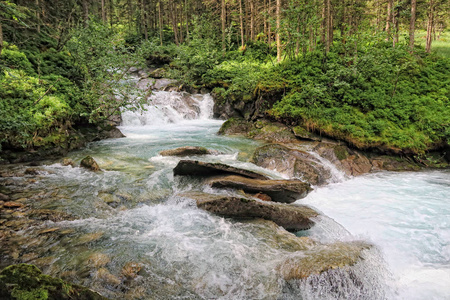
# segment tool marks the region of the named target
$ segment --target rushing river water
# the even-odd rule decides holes
[[[223,121],[211,120],[213,99],[208,95],[190,95],[156,91],[152,103],[143,114],[127,112],[123,114],[123,124],[120,128],[127,138],[93,142],[88,148],[69,154],[75,162],[91,154],[104,171],[95,173],[79,168],[53,163],[42,167],[37,180],[25,184],[17,177],[15,190],[26,189],[32,191],[51,190],[29,206],[62,211],[76,217],[73,221],[47,222],[39,228],[32,228],[23,232],[32,242],[37,230],[56,228],[60,237],[43,240],[33,249],[45,272],[86,285],[113,299],[381,299],[450,299],[450,173],[446,171],[411,173],[380,173],[348,179],[343,176],[333,176],[335,183],[318,188],[306,198],[298,201],[316,208],[324,213],[315,227],[297,235],[308,236],[324,243],[336,241],[366,240],[376,245],[353,270],[351,277],[336,272],[313,277],[304,282],[286,283],[277,272],[277,265],[293,253],[288,246],[279,245],[283,235],[261,223],[238,222],[215,216],[198,209],[193,202],[176,194],[193,189],[216,192],[193,180],[174,177],[172,171],[180,158],[159,156],[159,151],[189,145],[216,150],[217,154],[197,158],[203,160],[220,162],[265,173],[274,178],[284,178],[281,174],[260,168],[248,162],[253,150],[262,143],[242,138],[215,135]]]

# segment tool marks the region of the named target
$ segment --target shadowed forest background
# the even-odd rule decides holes
[[[34,151],[59,148],[66,152],[81,145],[76,133],[88,127],[104,128],[110,125],[105,121],[122,110],[140,108],[146,98],[133,96],[132,87],[123,80],[132,68],[159,67],[162,76],[177,79],[180,88],[211,91],[217,102],[254,102],[260,115],[242,115],[249,120],[262,115],[316,133],[345,141],[353,147],[424,158],[429,151],[449,148],[450,130],[450,41],[449,22],[450,3],[444,0],[410,1],[378,0],[371,1],[351,0],[340,1],[268,0],[210,1],[180,0],[155,1],[147,0],[73,0],[69,1],[23,0],[19,1],[0,1],[0,151]]]

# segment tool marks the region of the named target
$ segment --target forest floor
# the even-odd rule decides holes
[[[433,51],[447,58],[450,58],[450,31],[443,31],[445,32],[441,33],[439,39],[434,40],[432,43],[432,51]],[[416,34],[416,43],[417,43],[422,46],[425,47],[426,41],[426,31],[417,31]]]

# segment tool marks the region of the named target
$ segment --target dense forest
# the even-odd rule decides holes
[[[81,143],[76,133],[86,127],[102,128],[109,125],[104,121],[122,109],[136,109],[146,101],[146,97],[137,97],[123,79],[131,68],[155,66],[163,68],[164,76],[177,79],[180,86],[212,91],[216,101],[256,103],[264,117],[301,127],[307,130],[344,141],[360,149],[380,149],[387,152],[421,156],[432,150],[443,150],[449,147],[450,127],[450,2],[446,0],[370,0],[311,0],[215,0],[78,0],[62,1],[36,0],[0,1],[0,152],[58,148],[68,151]]]

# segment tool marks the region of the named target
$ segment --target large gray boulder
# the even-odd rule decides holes
[[[242,190],[247,193],[262,193],[270,196],[272,200],[276,202],[291,203],[301,198],[303,198],[312,190],[309,184],[299,180],[263,180],[246,178],[241,176],[226,176],[224,177],[215,178],[209,181],[209,183],[212,187],[219,188],[230,188],[238,190]]]
[[[262,174],[256,172],[238,168],[227,165],[220,163],[214,163],[204,162],[192,160],[181,160],[178,164],[174,169],[174,175],[184,175],[206,177],[221,175],[238,175],[250,178],[257,179],[269,179],[268,177]]]
[[[253,199],[241,197],[209,194],[198,192],[189,192],[179,195],[183,197],[196,200],[197,207],[223,217],[229,217],[241,219],[252,219],[259,218],[272,221],[282,227],[289,231],[295,231],[310,229],[314,224],[313,218],[320,214],[309,207],[296,205],[261,201]]]

